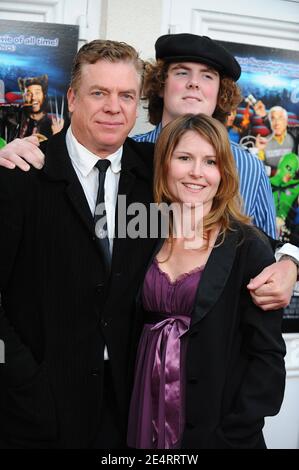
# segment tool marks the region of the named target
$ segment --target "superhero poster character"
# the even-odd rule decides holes
[[[35,77],[19,78],[18,81],[19,87],[23,95],[24,105],[19,133],[19,137],[22,138],[34,134],[38,137],[40,141],[45,140],[62,129],[64,124],[63,116],[49,117],[47,112],[48,100],[47,101],[48,85],[48,75],[44,75]]]
[[[274,176],[270,178],[276,210],[276,220],[278,233],[278,237],[285,242],[290,242],[299,246],[299,228],[298,221],[299,207],[298,203],[299,193],[299,157],[294,153],[288,153],[281,157],[277,167],[277,170]]]
[[[17,103],[20,94],[15,92],[5,93],[6,102],[1,104],[0,115],[1,126],[2,146],[7,142],[9,142],[17,137],[23,138],[34,134],[38,137],[39,141],[45,140],[62,129],[64,125],[63,110],[64,112],[64,98],[62,98],[61,107],[61,113],[58,112],[58,105],[56,96],[55,98],[55,113],[53,113],[53,107],[51,99],[50,104],[51,113],[48,112],[48,75],[44,75],[32,77],[18,78],[19,89],[22,94],[23,103]]]

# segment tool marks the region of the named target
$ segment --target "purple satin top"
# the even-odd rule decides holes
[[[157,322],[145,323],[140,340],[137,355],[134,384],[130,408],[128,432],[128,445],[133,448],[154,449],[172,449],[179,448],[184,425],[184,384],[185,358],[187,342],[185,334],[189,327],[196,293],[203,269],[200,267],[180,276],[173,283],[169,278],[168,274],[162,271],[157,261],[154,260],[145,277],[142,294],[142,302],[144,308],[153,318],[157,312]]]

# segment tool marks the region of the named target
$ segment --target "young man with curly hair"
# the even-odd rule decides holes
[[[241,74],[240,65],[228,51],[209,37],[185,33],[164,35],[158,38],[155,44],[156,62],[146,64],[143,91],[143,98],[148,101],[148,110],[149,122],[156,126],[152,131],[132,137],[139,142],[150,142],[155,143],[163,127],[176,118],[187,113],[195,114],[202,113],[213,117],[224,123],[232,110],[236,109],[242,98],[240,89],[236,83]],[[231,141],[231,149],[239,172],[240,190],[244,204],[244,209],[256,225],[275,239],[275,217],[272,192],[262,164],[243,147]],[[299,249],[287,243],[276,254],[276,259],[284,258],[266,269],[249,284],[254,302],[266,310],[286,305],[296,278],[295,258],[299,259]]]

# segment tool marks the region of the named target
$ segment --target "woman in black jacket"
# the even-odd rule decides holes
[[[262,312],[252,301],[246,286],[253,277],[274,261],[272,251],[267,241],[241,212],[237,175],[226,131],[218,121],[204,115],[188,116],[177,119],[165,127],[156,146],[155,157],[155,199],[157,203],[164,203],[173,210],[163,215],[168,218],[169,235],[159,243],[147,270],[138,301],[137,322],[144,324],[138,348],[134,383],[129,420],[128,445],[134,448],[197,448],[266,448],[262,432],[265,416],[277,414],[283,399],[285,379],[284,355],[285,347],[281,332],[282,311]]]

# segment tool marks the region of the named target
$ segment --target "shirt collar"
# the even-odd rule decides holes
[[[162,122],[160,122],[154,129],[155,132],[157,137],[159,136],[162,130]]]
[[[275,135],[274,134],[274,138],[281,146],[284,141],[286,137],[287,133],[287,131],[284,132],[284,133],[279,136]]]
[[[72,162],[85,178],[89,174],[94,167],[97,162],[99,157],[91,152],[78,142],[71,130],[71,126],[69,126],[66,135],[66,143],[69,154]],[[116,174],[121,171],[121,161],[123,150],[123,145],[117,151],[105,158],[112,162],[110,167],[112,172]]]

